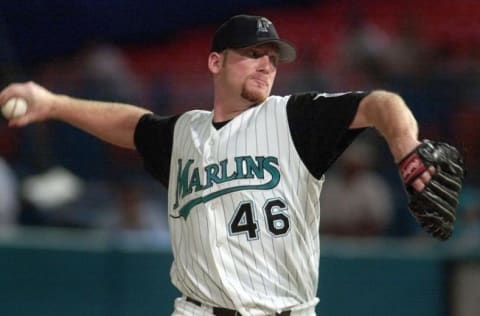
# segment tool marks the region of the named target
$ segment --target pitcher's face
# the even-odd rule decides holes
[[[278,52],[275,45],[271,44],[265,44],[257,46],[239,49],[229,49],[224,52],[224,59],[222,69],[222,75],[225,85],[234,93],[239,93],[241,97],[253,103],[261,103],[270,95],[276,74],[279,57]]]

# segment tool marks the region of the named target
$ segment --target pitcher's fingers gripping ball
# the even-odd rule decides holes
[[[453,230],[456,217],[456,209],[465,174],[465,167],[463,158],[456,148],[446,143],[427,140],[423,140],[421,144],[418,146],[399,163],[400,174],[404,182],[409,202],[409,207],[410,211],[426,232],[439,239],[444,240],[449,238]],[[413,181],[420,177],[431,165],[435,168],[435,172],[430,181],[421,192],[416,191],[412,186]]]
[[[1,110],[4,117],[9,120],[12,119],[20,117],[26,114],[28,106],[26,100],[22,98],[17,98],[13,97],[15,98],[11,98],[2,106]]]

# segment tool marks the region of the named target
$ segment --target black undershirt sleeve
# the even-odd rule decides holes
[[[343,152],[364,129],[350,129],[349,127],[355,116],[360,102],[367,93],[361,92],[352,92],[340,94],[323,94],[315,92],[307,92],[309,93],[296,94],[292,95],[289,100],[287,106],[287,113],[290,130],[295,147],[306,167],[318,180]]]
[[[290,129],[295,146],[302,160],[311,173],[319,179],[330,166],[363,129],[352,130],[348,128],[354,117],[360,101],[366,94],[362,93],[350,93],[339,95],[324,95],[313,92],[308,93],[292,95],[287,104],[287,112]],[[160,116],[152,114],[145,114],[139,121],[136,128],[134,138],[136,148],[142,158],[146,170],[166,187],[168,187],[174,128],[179,115],[173,116]]]
[[[157,179],[168,189],[170,167],[170,162],[172,153],[174,130],[175,124],[179,116],[160,116],[152,114],[145,114],[140,119],[135,129],[134,140],[136,148],[143,160],[145,170]]]

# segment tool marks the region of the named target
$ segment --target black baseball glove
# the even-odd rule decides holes
[[[401,176],[404,182],[408,198],[408,204],[410,211],[426,232],[439,239],[444,240],[449,238],[453,230],[456,217],[456,209],[465,174],[465,167],[463,158],[456,148],[446,143],[427,140],[423,140],[421,144],[418,146],[399,163],[399,168]],[[413,181],[429,168],[430,165],[436,169],[430,181],[421,192],[417,192],[412,186]]]

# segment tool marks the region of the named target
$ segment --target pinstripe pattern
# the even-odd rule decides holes
[[[175,126],[169,185],[169,201],[170,225],[175,260],[171,272],[173,282],[182,293],[212,306],[220,306],[238,310],[245,315],[262,315],[304,304],[311,307],[318,303],[316,298],[319,255],[319,196],[323,180],[319,181],[308,172],[295,149],[290,135],[286,113],[287,97],[270,96],[267,101],[240,114],[218,131],[211,125],[213,113],[205,111],[190,111],[180,117]],[[207,186],[207,170],[216,170],[215,179],[222,177],[222,160],[226,167],[225,176],[238,174],[240,161],[243,168],[248,162],[237,157],[250,157],[251,162],[258,162],[257,157],[273,157],[269,164],[278,170],[279,181],[275,186],[262,189],[246,189],[235,191],[210,199],[211,194],[234,187],[265,184],[275,177],[275,172],[264,171],[264,177],[239,177],[214,181],[211,186]],[[250,207],[257,227],[254,238],[247,238],[247,232],[234,233],[230,227],[239,207],[245,204]],[[187,160],[193,160],[185,180],[193,181],[193,169],[198,168],[199,181],[203,186],[191,186],[191,193],[184,187],[183,194],[176,194],[180,176]],[[192,207],[185,217],[179,217],[179,211],[187,202],[204,197],[204,201]],[[271,214],[281,214],[285,220],[272,222],[265,211],[268,207],[267,202],[272,202]],[[288,231],[283,232],[282,227],[289,227]],[[174,206],[176,199],[180,207]],[[214,165],[211,169],[205,168]]]

